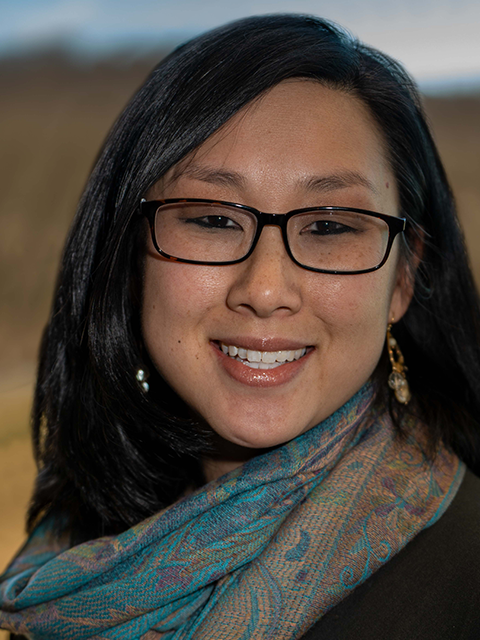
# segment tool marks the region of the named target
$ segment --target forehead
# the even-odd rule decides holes
[[[354,95],[327,87],[315,81],[296,79],[280,83],[243,108],[189,156],[170,171],[162,186],[190,181],[207,182],[216,170],[218,179],[225,187],[234,186],[240,193],[252,185],[280,193],[288,189],[297,193],[308,184],[319,184],[318,178],[323,179],[323,186],[328,185],[328,176],[357,176],[348,186],[361,187],[380,194],[386,191],[390,199],[395,191],[394,180],[387,157],[383,136],[366,105]],[[385,209],[382,201],[375,205]]]

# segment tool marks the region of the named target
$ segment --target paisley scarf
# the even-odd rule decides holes
[[[2,577],[0,587],[0,626],[35,640],[131,639],[154,640],[251,640],[256,639],[295,640],[301,638],[308,628],[408,543],[420,530],[433,524],[449,506],[463,478],[464,467],[455,456],[441,447],[432,463],[423,454],[425,442],[422,426],[412,421],[405,440],[397,437],[388,414],[373,407],[373,390],[369,384],[327,420],[284,445],[259,456],[120,535],[93,540],[67,550],[52,540],[47,521],[40,525]]]

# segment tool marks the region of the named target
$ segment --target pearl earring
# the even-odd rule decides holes
[[[147,381],[147,373],[141,368],[139,368],[136,373],[136,379],[139,384],[145,393],[149,391],[149,385]]]

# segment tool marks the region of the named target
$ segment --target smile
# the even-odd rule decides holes
[[[251,368],[265,370],[276,368],[288,362],[292,362],[301,358],[308,352],[306,347],[295,350],[265,351],[252,350],[232,345],[227,345],[220,342],[220,347],[224,354],[237,361]]]

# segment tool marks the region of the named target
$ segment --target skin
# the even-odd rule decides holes
[[[385,343],[386,324],[394,317],[397,322],[407,309],[412,294],[399,263],[398,237],[386,264],[376,272],[346,276],[312,273],[294,264],[286,253],[279,227],[266,227],[252,256],[241,264],[220,267],[183,264],[165,261],[149,242],[147,249],[142,322],[145,344],[154,363],[171,386],[217,434],[218,455],[204,463],[207,480],[217,477],[264,449],[289,441],[331,415],[364,385],[377,365]],[[279,84],[235,116],[149,191],[147,199],[190,197],[219,199],[246,204],[267,212],[283,213],[296,208],[325,205],[350,206],[398,216],[398,197],[394,177],[386,159],[382,136],[364,104],[354,96],[305,80],[289,80]],[[250,343],[268,349],[279,340],[289,344],[309,346],[308,355],[297,362],[295,372],[279,383],[262,385],[261,375],[245,383],[231,375],[219,354],[217,340],[236,345]],[[323,180],[334,175],[348,179]]]

